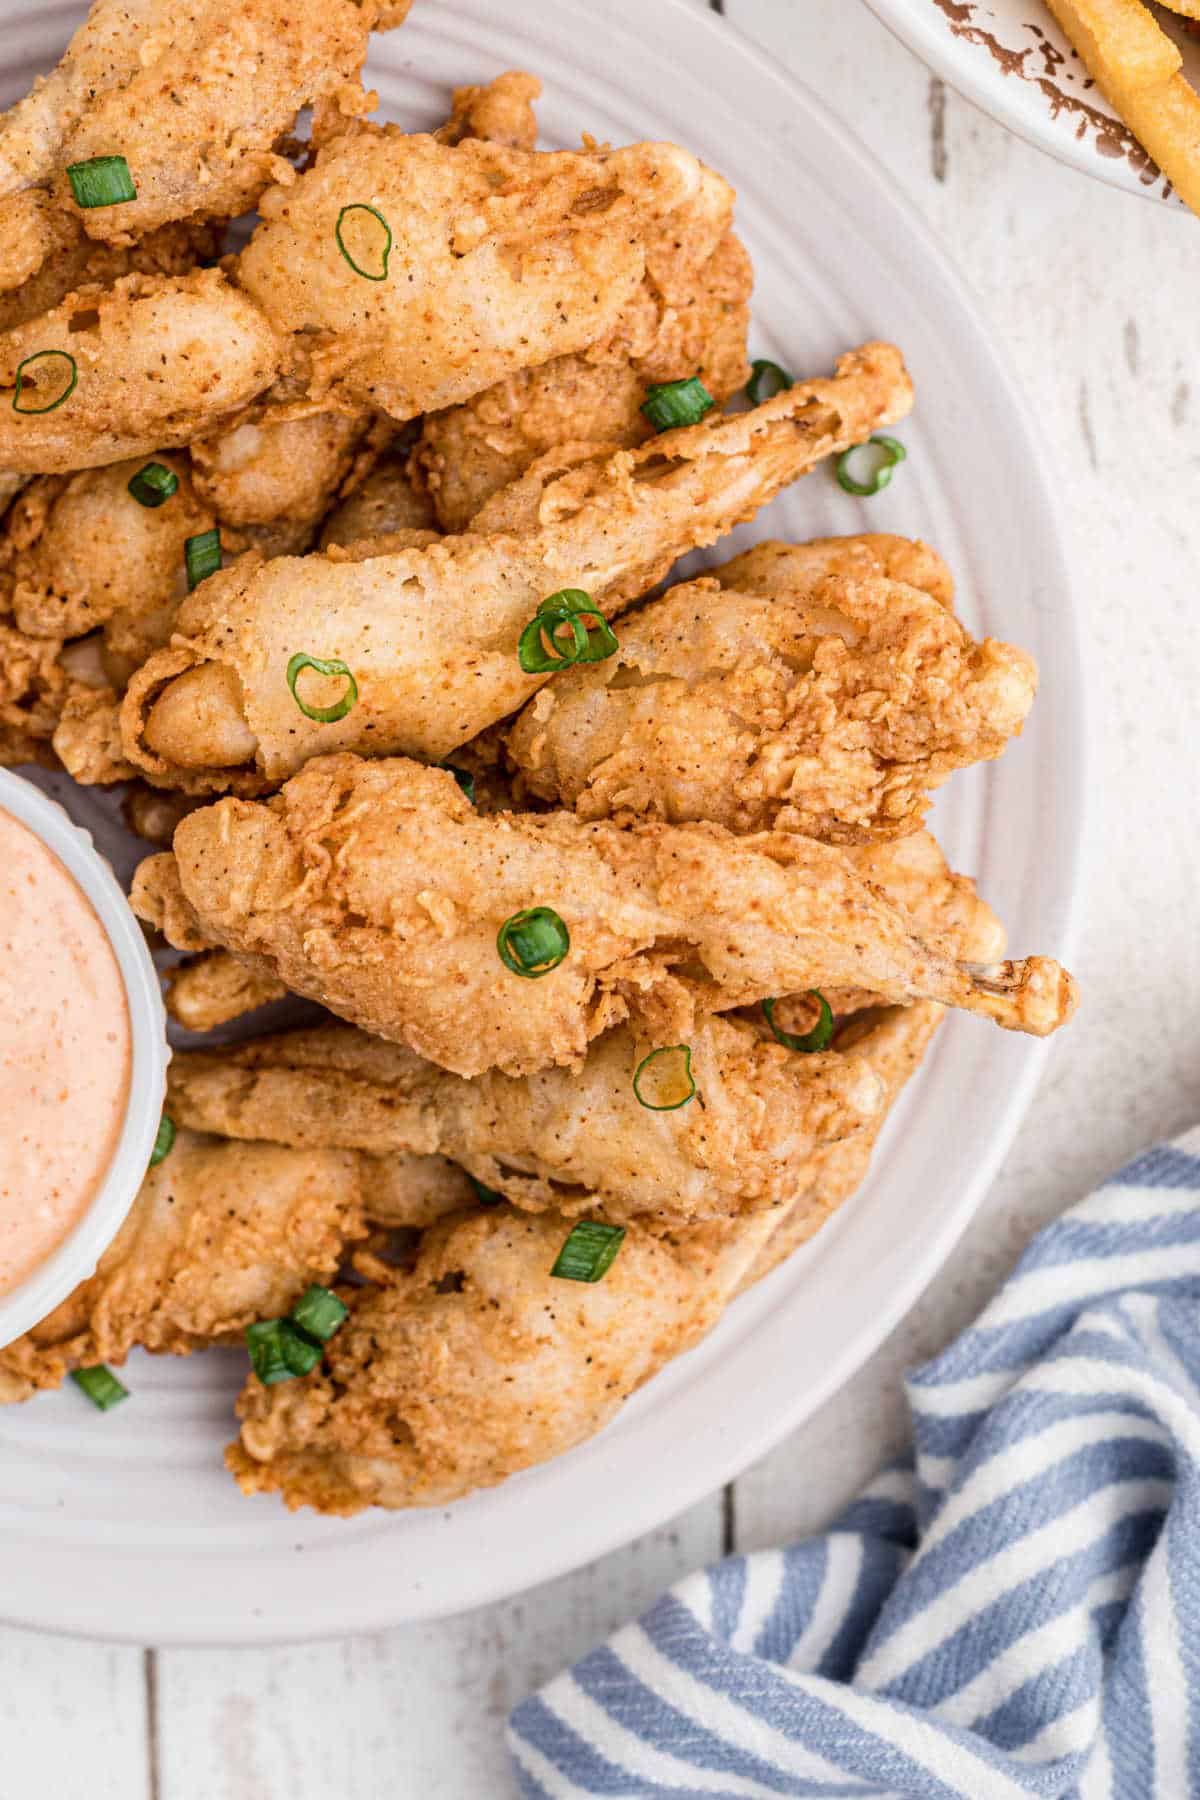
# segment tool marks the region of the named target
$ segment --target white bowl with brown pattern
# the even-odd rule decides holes
[[[1030,143],[1083,172],[1130,192],[1179,204],[1171,186],[1096,85],[1042,0],[867,0],[879,17],[947,83]],[[1183,49],[1185,72],[1200,86],[1200,39],[1186,30],[1186,22],[1164,7],[1154,7],[1155,15]]]

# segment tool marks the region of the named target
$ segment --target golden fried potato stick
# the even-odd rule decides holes
[[[574,1218],[549,1211],[533,1219],[504,1207],[452,1217],[423,1236],[414,1266],[393,1275],[385,1287],[346,1293],[352,1316],[335,1340],[321,1372],[269,1390],[251,1379],[240,1397],[241,1433],[226,1460],[245,1492],[279,1492],[287,1505],[349,1515],[371,1504],[392,1508],[449,1502],[572,1448],[606,1425],[633,1391],[715,1325],[728,1302],[817,1230],[861,1182],[884,1114],[875,1124],[792,1167],[793,1189],[786,1204],[663,1236],[650,1221],[632,1220],[610,1271],[595,1285],[564,1282],[549,1275]],[[842,1029],[838,1041],[870,1067],[892,1103],[918,1065],[941,1015],[941,1008],[926,1003],[864,1015]]]
[[[225,266],[176,278],[130,275],[108,288],[84,287],[48,312],[0,334],[0,468],[57,473],[187,442],[223,424],[278,382],[271,400],[287,415],[316,409],[383,410],[401,421],[464,399],[523,366],[586,347],[607,332],[643,276],[646,230],[701,183],[701,164],[674,145],[637,144],[619,150],[576,154],[524,152],[470,138],[453,147],[387,127],[360,127],[325,144],[308,172],[262,196],[262,222],[240,257]]]
[[[841,359],[836,378],[799,384],[752,411],[669,433],[633,451],[571,453],[567,474],[541,464],[488,504],[471,534],[389,553],[383,539],[346,552],[259,564],[250,559],[207,580],[180,609],[173,645],[149,660],[131,683],[121,719],[126,755],[156,783],[207,791],[260,792],[295,772],[308,757],[336,750],[415,754],[438,761],[522,704],[548,677],[523,672],[517,654],[520,635],[546,597],[563,587],[584,589],[604,615],[653,585],[684,551],[710,544],[818,463],[908,412],[913,393],[898,350],[871,344]],[[355,704],[336,721],[308,718],[289,685],[288,667],[297,652],[345,663],[356,682]],[[316,706],[324,710],[344,696],[344,680],[315,682]]]
[[[495,1067],[515,1076],[582,1061],[590,1041],[635,1011],[653,1042],[684,1043],[698,1015],[820,986],[865,989],[887,1003],[928,998],[990,1017],[1006,1028],[1047,1034],[1071,1016],[1076,992],[1067,971],[1044,958],[979,966],[962,963],[917,935],[913,920],[836,849],[783,832],[739,838],[711,825],[585,823],[568,814],[478,816],[451,774],[398,759],[376,762],[340,756],[315,760],[266,805],[230,799],[188,815],[176,830],[173,855],[149,859],[134,878],[133,908],[185,951],[223,945],[271,970],[294,992],[463,1076]],[[566,924],[570,950],[548,974],[524,980],[501,960],[498,936],[505,923],[531,908],[550,908]]]
[[[224,1136],[387,1152],[451,1155],[481,1182],[525,1210],[575,1215],[599,1209],[616,1223],[647,1214],[667,1228],[783,1204],[792,1192],[796,1167],[822,1145],[853,1134],[872,1122],[882,1102],[880,1083],[862,1059],[832,1052],[800,1058],[741,1020],[711,1018],[697,1022],[690,1036],[690,1070],[699,1099],[672,1111],[652,1111],[639,1102],[633,1085],[637,1070],[652,1047],[621,1026],[592,1043],[581,1070],[551,1069],[516,1080],[493,1071],[469,1080],[447,1073],[403,1048],[340,1025],[260,1039],[228,1051],[178,1056],[172,1066],[171,1116]]]
[[[1088,71],[1191,209],[1200,213],[1200,97],[1182,72],[1182,53],[1140,0],[1048,0],[1052,12],[1087,66]],[[1194,7],[1169,0],[1176,11],[1200,18]]]
[[[252,207],[270,182],[295,180],[293,167],[276,151],[305,105],[352,118],[369,104],[359,80],[370,30],[381,20],[376,0],[326,0],[297,8],[290,0],[131,0],[96,0],[56,68],[0,118],[0,212],[4,237],[24,237],[31,266],[15,280],[27,279],[55,248],[54,213],[63,212],[96,239],[126,244],[173,220],[233,216]],[[66,174],[69,165],[122,154],[137,191],[134,200],[86,209],[78,207]]]
[[[232,1143],[180,1130],[168,1157],[148,1172],[137,1200],[94,1275],[26,1336],[0,1350],[0,1403],[28,1399],[36,1389],[59,1386],[69,1370],[104,1362],[120,1364],[132,1348],[179,1354],[234,1336],[253,1321],[286,1313],[309,1284],[334,1277],[346,1242],[364,1235],[363,1160],[350,1153],[320,1149],[301,1151],[263,1143]]]
[[[566,670],[529,702],[508,735],[508,751],[529,793],[573,808],[581,818],[652,816],[675,822],[707,820],[737,832],[778,829],[845,844],[918,829],[934,792],[956,769],[999,756],[1022,727],[1036,692],[1036,666],[1026,654],[992,638],[976,644],[947,609],[921,590],[879,577],[857,580],[832,575],[799,600],[738,592],[725,578],[690,581],[633,613],[621,625],[619,652],[604,662]]]

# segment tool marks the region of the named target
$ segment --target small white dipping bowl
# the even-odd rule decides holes
[[[131,1027],[131,1073],[126,1114],[112,1161],[88,1209],[56,1250],[24,1281],[0,1297],[0,1347],[11,1342],[51,1312],[81,1282],[89,1277],[123,1222],[146,1174],[162,1115],[169,1050],[159,979],[140,927],[107,862],[97,852],[88,833],[74,824],[62,807],[25,780],[0,769],[0,807],[24,825],[59,859],[88,899],[111,944],[123,981]]]

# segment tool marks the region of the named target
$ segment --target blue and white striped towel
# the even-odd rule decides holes
[[[647,1614],[516,1710],[509,1741],[526,1800],[603,1795],[612,1800],[778,1800],[778,1796],[918,1797],[923,1800],[1021,1800],[1030,1795],[1102,1800],[1187,1800],[1200,1795],[1200,1130],[1147,1154],[1040,1235],[974,1327],[908,1383],[915,1424],[915,1456],[880,1476],[825,1535],[785,1550],[734,1558],[683,1582]]]

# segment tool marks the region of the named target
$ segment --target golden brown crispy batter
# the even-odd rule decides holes
[[[386,1152],[396,1150],[452,1156],[480,1181],[527,1211],[557,1210],[568,1217],[598,1209],[617,1223],[648,1214],[661,1226],[675,1226],[783,1204],[793,1192],[796,1168],[820,1146],[856,1132],[872,1121],[882,1099],[879,1083],[861,1061],[831,1053],[799,1059],[745,1022],[712,1018],[697,1023],[688,1042],[698,1099],[674,1111],[654,1112],[638,1102],[632,1080],[650,1046],[620,1026],[592,1044],[581,1071],[549,1070],[517,1080],[493,1072],[468,1080],[449,1074],[400,1047],[339,1025],[263,1039],[226,1051],[177,1057],[171,1072],[171,1113],[186,1123],[224,1135]]]
[[[354,115],[367,105],[358,80],[370,30],[381,10],[372,0],[322,0],[297,12],[292,0],[242,0],[235,6],[207,0],[94,0],[88,18],[76,33],[58,66],[0,119],[0,196],[6,197],[4,235],[30,236],[43,255],[15,279],[25,280],[54,247],[50,218],[40,238],[30,230],[47,197],[97,239],[127,243],[174,219],[232,216],[252,206],[269,182],[295,178],[276,148],[305,104]],[[67,165],[118,152],[125,157],[138,193],[135,201],[83,211],[76,206],[66,175]]]
[[[56,760],[51,741],[69,699],[80,692],[80,683],[74,679],[62,662],[62,644],[59,640],[30,638],[0,617],[0,765],[15,765],[33,761],[55,767]]]
[[[188,796],[152,788],[141,782],[133,782],[121,802],[122,816],[127,827],[135,835],[162,848],[170,848],[178,821],[199,803]]]
[[[430,499],[408,474],[408,451],[401,450],[385,454],[367,476],[327,517],[321,529],[319,546],[323,551],[332,544],[350,546],[412,530],[436,532],[436,519]]]
[[[48,194],[32,189],[19,200],[31,213],[32,237],[17,238],[35,260],[48,243],[45,259],[35,273],[16,283],[7,260],[0,264],[0,331],[5,331],[51,311],[75,291],[84,288],[112,288],[120,278],[133,274],[179,276],[217,259],[227,230],[225,220],[189,221],[167,224],[130,244],[101,243],[89,238],[79,216],[58,209]],[[0,217],[7,217],[15,202],[0,200]]]
[[[189,453],[196,492],[223,525],[239,530],[244,540],[267,556],[304,553],[313,545],[322,519],[339,496],[351,493],[368,474],[391,431],[368,410],[354,412],[318,411],[280,419],[255,408],[220,432],[193,441]]]
[[[541,94],[542,84],[536,76],[520,71],[506,71],[485,84],[460,86],[453,91],[451,118],[433,134],[439,142],[454,145],[468,138],[481,139],[525,151],[536,149],[538,130],[533,104]]]
[[[587,347],[607,331],[643,276],[646,231],[696,189],[703,175],[695,159],[675,146],[644,144],[604,153],[529,152],[469,137],[453,147],[385,125],[347,132],[321,148],[312,167],[292,186],[271,188],[259,204],[262,221],[238,262],[238,280],[298,359],[311,398],[378,408],[401,420],[462,400],[518,368]],[[392,233],[386,281],[366,280],[346,257],[325,254],[349,196],[366,196]],[[358,216],[343,222],[343,237],[359,268],[382,272],[385,225]]]
[[[3,525],[7,564],[2,582],[18,628],[33,637],[74,638],[115,622],[111,648],[137,664],[169,638],[173,604],[186,590],[184,546],[187,538],[213,528],[215,517],[194,492],[186,456],[162,452],[155,458],[174,473],[179,486],[168,503],[154,508],[140,504],[129,492],[129,482],[146,465],[144,457],[64,476],[37,477],[14,502]]]
[[[134,908],[186,950],[216,943],[262,960],[295,992],[464,1076],[495,1066],[514,1076],[581,1061],[591,1040],[636,1010],[656,1043],[684,1041],[697,1015],[821,985],[864,988],[888,1003],[927,997],[989,1016],[1006,1027],[1046,1034],[1070,1017],[1075,987],[1064,969],[1045,959],[982,966],[958,963],[915,933],[913,920],[834,848],[782,832],[740,839],[710,825],[584,823],[570,814],[478,816],[450,774],[398,759],[372,763],[345,756],[317,759],[266,805],[228,800],[189,815],[175,832],[175,854],[142,864],[135,883]],[[552,906],[570,928],[570,953],[546,978],[523,981],[503,966],[496,937],[506,919],[532,906]]]
[[[951,571],[937,552],[921,541],[883,533],[817,539],[799,544],[767,539],[712,571],[722,586],[744,593],[804,602],[818,584],[827,577],[842,576],[861,581],[881,577],[922,590],[948,609],[954,606],[954,585]]]
[[[180,277],[128,275],[108,288],[80,288],[55,308],[0,335],[0,468],[61,473],[157,452],[160,447],[181,444],[229,419],[271,384],[280,366],[281,347],[261,312],[217,269],[197,270]],[[26,369],[19,411],[13,407],[20,364],[48,350],[60,356]],[[77,378],[73,393],[50,408],[62,391],[63,355],[72,360]]]
[[[583,587],[606,615],[652,585],[684,551],[712,542],[820,461],[908,411],[913,395],[900,354],[891,346],[869,345],[840,359],[836,378],[800,384],[751,412],[668,433],[641,449],[611,453],[575,446],[566,457],[541,462],[484,508],[473,534],[391,552],[385,539],[355,550],[261,565],[249,558],[203,583],[181,608],[172,648],[151,658],[131,683],[122,720],[127,755],[156,782],[203,791],[259,792],[294,772],[308,756],[339,749],[416,754],[437,761],[521,705],[547,678],[521,671],[517,639],[545,597],[562,587]],[[296,649],[342,659],[354,672],[358,693],[352,709],[338,722],[315,722],[301,713],[287,683],[287,666]],[[327,707],[345,691],[336,679],[324,698],[316,681],[312,705]]]
[[[948,610],[921,590],[879,577],[857,580],[835,575],[821,580],[804,599],[747,594],[709,577],[682,585],[622,621],[619,652],[602,663],[566,670],[529,702],[507,738],[509,754],[532,794],[573,807],[581,818],[652,816],[674,821],[710,820],[738,833],[777,828],[843,844],[918,830],[934,792],[957,768],[999,756],[1023,724],[1036,690],[1036,667],[1027,655],[992,638],[975,644]]]
[[[286,997],[287,989],[276,979],[242,963],[227,952],[218,950],[206,953],[171,970],[166,977],[165,1003],[170,1016],[185,1029],[195,1032],[210,1031],[236,1018]]]
[[[653,429],[640,411],[648,386],[696,374],[720,405],[744,385],[749,375],[746,347],[753,273],[747,254],[731,231],[734,191],[707,169],[702,186],[677,212],[662,220],[648,237],[645,278],[609,334],[586,350],[515,374],[463,404],[426,418],[413,466],[431,493],[443,531],[462,532],[493,494],[519,477],[538,457],[564,443],[581,442],[633,445],[650,436]]]
[[[252,1379],[240,1399],[241,1437],[227,1452],[227,1462],[245,1492],[279,1492],[288,1505],[348,1516],[370,1505],[395,1508],[446,1503],[582,1443],[609,1421],[630,1393],[713,1326],[769,1229],[770,1213],[742,1223],[732,1237],[695,1226],[674,1241],[631,1227],[606,1278],[593,1285],[553,1280],[548,1273],[571,1225],[553,1213],[533,1218],[502,1207],[448,1219],[423,1235],[415,1265],[387,1287],[345,1294],[352,1314],[331,1342],[324,1367],[309,1378],[267,1389]]]
[[[311,1282],[327,1282],[337,1269],[346,1240],[364,1235],[361,1164],[352,1153],[323,1150],[299,1151],[268,1144],[233,1144],[180,1130],[169,1156],[148,1173],[132,1210],[92,1276],[32,1331],[0,1352],[0,1402],[26,1399],[38,1388],[59,1386],[69,1369],[104,1362],[121,1364],[132,1347],[179,1354],[234,1335],[253,1321],[285,1313]]]

